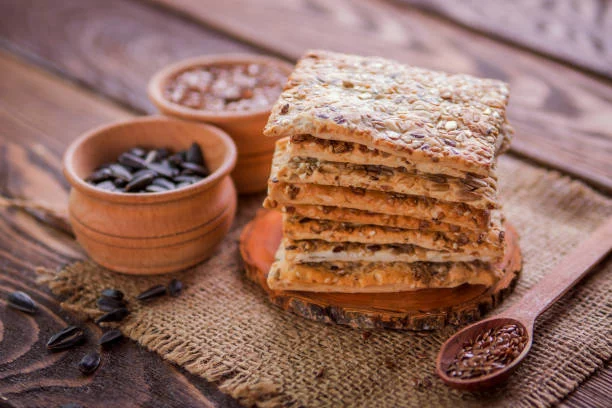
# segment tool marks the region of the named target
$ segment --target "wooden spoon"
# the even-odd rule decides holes
[[[456,333],[444,343],[438,355],[436,366],[436,371],[439,377],[448,385],[455,388],[473,391],[493,386],[507,379],[511,373],[520,363],[528,353],[532,345],[535,320],[591,270],[598,262],[605,258],[612,248],[612,216],[603,223],[587,240],[583,242],[564,258],[555,269],[542,278],[539,283],[529,290],[517,304],[501,314],[470,325]],[[476,338],[479,334],[488,330],[498,328],[508,324],[513,324],[522,328],[527,333],[528,339],[525,347],[518,357],[505,367],[490,374],[469,379],[463,379],[448,376],[446,371],[458,352],[468,341]]]

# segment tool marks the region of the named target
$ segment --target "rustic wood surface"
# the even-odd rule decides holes
[[[609,81],[590,76],[524,50],[505,45],[402,4],[367,0],[350,1],[297,0],[278,2],[270,0],[172,1],[173,12],[150,1],[120,0],[7,0],[0,2],[0,46],[9,52],[0,56],[0,193],[4,196],[42,200],[62,208],[68,187],[61,173],[60,158],[67,144],[82,131],[105,122],[155,110],[146,97],[145,86],[150,75],[160,67],[185,57],[222,52],[263,52],[295,59],[307,46],[390,56],[413,64],[496,77],[510,81],[513,88],[510,117],[518,129],[514,151],[578,176],[603,189],[611,188],[612,170],[609,165],[611,146],[612,89]],[[0,296],[18,288],[29,290],[46,307],[40,317],[34,319],[0,306],[0,327],[4,337],[0,351],[0,406],[56,406],[68,401],[80,401],[87,407],[116,405],[129,406],[237,406],[236,402],[220,393],[216,388],[126,341],[112,356],[104,368],[91,379],[80,377],[73,369],[78,356],[67,353],[47,355],[44,346],[47,336],[71,320],[48,293],[34,283],[34,266],[55,267],[83,255],[72,239],[39,224],[20,211],[0,211]],[[612,393],[612,370],[608,367],[592,376],[561,404],[573,407],[606,406]],[[29,60],[25,64],[7,54],[17,54]],[[94,326],[87,326],[91,336],[97,333]]]
[[[612,78],[612,8],[609,0],[515,0],[511,1],[499,0],[397,0],[444,16],[468,28],[478,30],[490,36],[508,41],[512,43],[536,50],[592,72]]]
[[[79,321],[62,312],[56,299],[46,290],[36,284],[34,270],[38,265],[53,268],[84,256],[77,244],[68,236],[45,227],[25,214],[14,211],[0,211],[0,330],[2,341],[0,349],[0,400],[14,407],[48,407],[76,401],[86,407],[137,406],[163,407],[174,406],[239,406],[236,402],[221,393],[205,381],[165,362],[158,356],[126,341],[111,353],[104,353],[101,368],[91,377],[81,376],[75,365],[89,349],[102,331],[93,324],[86,325],[90,342],[72,352],[47,353],[45,343],[51,335],[67,325]],[[94,126],[132,116],[123,109],[44,72],[32,68],[5,53],[0,53],[0,128],[4,129],[0,136],[0,194],[5,197],[25,197],[42,201],[53,207],[64,207],[67,199],[67,185],[61,174],[61,155],[67,144],[80,133]],[[42,308],[36,316],[30,316],[6,307],[6,296],[16,290],[23,290],[31,295]]]
[[[267,276],[282,238],[282,215],[279,211],[261,210],[253,220],[245,226],[240,238],[240,251],[245,264],[247,276],[261,287],[271,301],[285,310],[315,321],[347,325],[354,328],[372,329],[377,328],[415,330],[436,330],[450,324],[461,325],[473,322],[495,307],[513,290],[522,267],[522,258],[518,244],[518,236],[516,231],[510,224],[505,227],[508,246],[505,257],[495,269],[503,272],[503,276],[494,286],[487,288],[481,285],[465,285],[457,288],[420,290],[411,293],[407,297],[408,292],[384,293],[333,293],[311,292],[291,292],[271,290],[267,284]]]
[[[152,0],[187,14],[240,39],[254,43],[289,58],[298,58],[308,48],[324,48],[361,54],[385,56],[416,65],[453,72],[461,72],[496,78],[510,82],[512,90],[509,117],[517,131],[511,148],[514,152],[586,179],[608,192],[612,192],[612,168],[609,164],[612,153],[612,136],[607,118],[612,117],[612,87],[609,82],[601,81],[531,53],[507,46],[470,32],[452,27],[419,11],[387,2],[366,0],[325,2],[325,1],[226,0],[222,2],[212,2],[203,8],[198,0]]]

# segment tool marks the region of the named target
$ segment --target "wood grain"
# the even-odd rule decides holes
[[[510,82],[512,89],[509,117],[516,129],[515,141],[512,148],[514,152],[587,180],[592,184],[612,193],[612,168],[609,163],[612,152],[612,134],[608,118],[612,116],[612,86],[559,64],[512,47],[501,44],[468,31],[449,26],[419,11],[387,2],[367,0],[326,2],[318,0],[277,2],[273,0],[227,0],[223,2],[212,2],[204,7],[198,0],[153,0],[239,38],[293,59],[298,58],[307,48],[321,48],[367,55],[380,55],[416,65],[453,72],[462,72],[501,79]]]
[[[127,0],[3,0],[0,4],[0,37],[5,48],[21,54],[85,87],[90,88],[137,112],[151,113],[157,111],[146,97],[146,85],[151,76],[160,68],[184,58],[216,53],[245,52],[254,52],[253,48],[228,39],[224,36],[175,16],[166,11]]]
[[[101,368],[91,377],[81,376],[76,366],[83,354],[92,348],[101,330],[92,324],[86,325],[89,341],[72,352],[47,353],[45,344],[50,335],[67,325],[78,321],[62,312],[55,298],[36,284],[34,270],[38,266],[53,268],[84,256],[77,244],[67,235],[47,228],[21,212],[0,210],[0,403],[14,407],[55,406],[70,402],[77,402],[88,407],[116,406],[129,407],[239,406],[235,401],[216,390],[214,386],[163,361],[158,355],[148,352],[128,340],[109,353],[104,353]],[[60,172],[60,155],[69,141],[87,128],[112,120],[131,116],[125,111],[0,52],[0,128],[4,129],[0,136],[0,193],[4,196],[35,198],[57,207],[63,206],[67,195],[67,186]],[[41,312],[32,317],[6,307],[6,296],[14,290],[23,290],[30,294],[41,307]]]
[[[608,1],[592,0],[569,1],[565,0],[518,0],[513,1],[469,0],[398,0],[399,2],[419,7],[446,17],[468,28],[478,30],[491,37],[499,38],[543,53],[596,73],[612,78],[612,8]]]
[[[459,287],[446,289],[423,289],[411,292],[379,293],[340,293],[277,291],[270,289],[267,283],[267,276],[282,238],[282,215],[279,211],[260,210],[255,218],[243,228],[240,239],[240,252],[245,264],[247,276],[263,289],[271,302],[290,312],[315,321],[347,325],[354,328],[371,329],[375,328],[411,330],[433,330],[440,329],[447,325],[460,325],[475,321],[499,304],[513,290],[522,267],[522,259],[518,242],[518,234],[511,225],[506,225],[508,248],[505,258],[495,267],[498,272],[503,271],[503,276],[496,284],[488,288],[481,285],[464,285]]]

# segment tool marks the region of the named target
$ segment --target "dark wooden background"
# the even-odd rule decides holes
[[[606,1],[533,1],[507,2],[501,11],[488,1],[349,0],[223,0],[1,0],[0,11],[0,198],[20,198],[42,201],[61,209],[65,205],[68,187],[61,173],[61,155],[70,141],[89,128],[118,119],[155,112],[144,91],[148,79],[158,68],[182,58],[205,54],[235,52],[266,53],[294,60],[309,47],[391,57],[414,65],[499,78],[510,82],[513,90],[509,115],[517,130],[512,152],[581,179],[609,195],[612,189],[612,93],[610,49],[612,12]],[[36,266],[55,267],[84,256],[72,238],[39,223],[22,211],[0,209],[0,406],[27,407],[51,407],[74,401],[88,407],[120,406],[125,407],[238,406],[237,402],[219,392],[215,387],[127,341],[106,359],[94,377],[81,377],[75,366],[86,345],[72,353],[47,354],[45,347],[46,338],[74,319],[62,312],[50,293],[34,282]],[[612,369],[605,367],[576,389],[561,405],[575,407],[608,406],[612,400]],[[33,318],[5,307],[7,294],[15,290],[26,290],[43,306],[40,314]],[[100,333],[92,324],[87,328],[92,336]]]

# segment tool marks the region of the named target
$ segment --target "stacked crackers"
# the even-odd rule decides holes
[[[509,90],[504,82],[463,75],[453,75],[407,66],[381,58],[355,56],[322,51],[311,51],[299,61],[273,110],[264,133],[268,136],[283,137],[277,143],[265,206],[283,211],[283,240],[267,279],[271,289],[336,292],[391,292],[430,288],[445,288],[468,284],[493,285],[501,272],[492,266],[503,258],[505,246],[503,220],[498,199],[498,184],[495,171],[497,157],[508,147],[510,130],[505,113]]]

